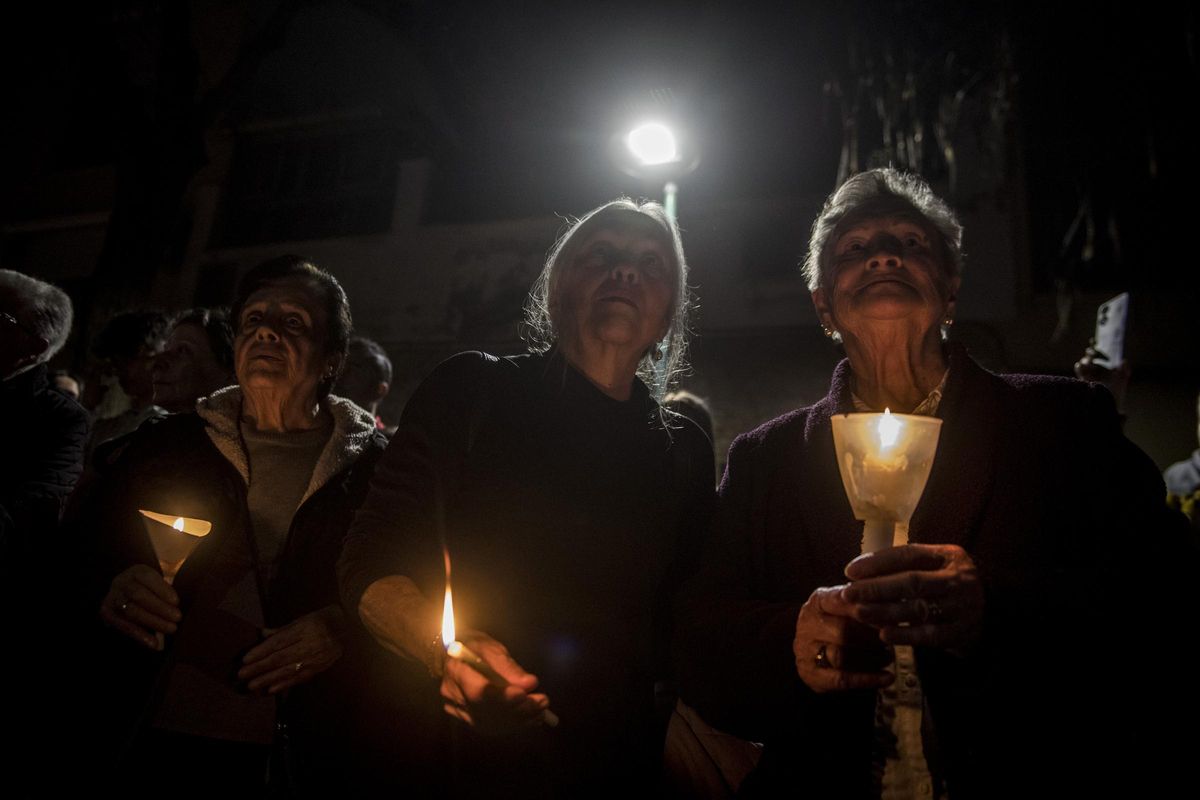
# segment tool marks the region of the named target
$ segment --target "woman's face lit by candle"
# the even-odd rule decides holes
[[[911,215],[864,218],[850,223],[837,236],[833,245],[833,266],[825,285],[812,294],[823,323],[833,330],[852,336],[871,327],[906,319],[923,331],[935,330],[952,311],[959,283],[958,277],[949,275],[942,261],[935,232]]]
[[[632,225],[625,227],[603,228],[588,236],[579,249],[577,256],[561,277],[554,306],[565,310],[565,319],[555,322],[566,326],[568,352],[579,351],[575,344],[586,340],[628,348],[640,353],[647,350],[666,335],[672,314],[676,276],[670,248],[648,226]]]
[[[235,343],[235,366],[238,382],[246,389],[281,389],[315,399],[321,379],[333,367],[333,359],[327,352],[327,314],[312,283],[304,278],[289,278],[272,282],[250,295],[241,311]]]

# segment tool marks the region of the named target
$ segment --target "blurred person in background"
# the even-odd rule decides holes
[[[197,400],[236,382],[234,374],[233,333],[228,314],[224,309],[194,308],[180,314],[173,320],[163,349],[155,358],[151,368],[154,403],[171,413],[194,412]]]
[[[50,373],[50,381],[52,387],[80,403],[84,384],[82,378],[68,370],[58,369]]]
[[[72,326],[72,301],[57,287],[18,272],[0,269],[0,600],[5,608],[6,652],[0,663],[0,684],[6,692],[3,719],[4,746],[0,750],[0,795],[25,797],[38,787],[41,749],[58,719],[45,700],[56,695],[44,690],[54,685],[60,676],[57,661],[46,656],[57,629],[47,621],[62,617],[62,591],[45,592],[44,575],[61,563],[62,545],[56,531],[65,503],[82,472],[84,448],[88,432],[88,415],[76,401],[49,387],[46,364],[64,345]],[[38,597],[36,613],[29,610],[33,597]]]
[[[0,270],[0,418],[4,455],[0,460],[0,530],[6,567],[27,556],[37,541],[50,536],[60,517],[67,497],[81,474],[83,449],[88,427],[86,413],[78,403],[49,387],[46,362],[61,349],[71,331],[72,305],[66,294],[56,287],[12,270]]]
[[[384,349],[373,340],[360,336],[351,337],[346,367],[335,390],[338,395],[348,398],[370,413],[375,419],[377,428],[384,430],[386,426],[378,413],[378,407],[388,394],[393,375],[392,363]]]
[[[1168,495],[1168,505],[1182,512],[1191,522],[1194,529],[1200,530],[1200,459],[1200,448],[1192,453],[1190,458],[1174,463],[1165,470],[1163,475]],[[1200,419],[1200,396],[1197,400],[1197,415]],[[1200,424],[1198,424],[1197,434],[1200,439]]]
[[[170,322],[168,315],[158,311],[135,311],[121,313],[108,320],[92,342],[92,354],[102,362],[104,371],[99,380],[92,381],[92,386],[105,393],[93,405],[94,420],[88,455],[96,445],[134,431],[147,419],[163,416],[166,412],[155,404],[152,372],[153,362],[164,346]]]

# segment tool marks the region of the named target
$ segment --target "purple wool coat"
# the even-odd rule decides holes
[[[1175,708],[1155,694],[1176,693],[1184,661],[1173,657],[1179,621],[1195,604],[1182,588],[1196,556],[1182,516],[1165,508],[1162,479],[1151,460],[1123,436],[1112,399],[1104,388],[1069,379],[1029,375],[993,375],[977,365],[961,347],[951,347],[949,374],[938,414],[945,421],[928,485],[911,521],[911,542],[959,544],[972,556],[985,586],[986,606],[982,641],[965,659],[932,648],[917,648],[918,670],[925,695],[924,743],[935,783],[952,797],[1031,796],[1057,788],[1086,791],[1163,775],[1162,725]],[[878,797],[871,757],[875,691],[814,694],[797,676],[792,648],[797,613],[815,588],[844,584],[843,567],[860,552],[862,524],[854,519],[836,467],[830,416],[852,411],[850,365],[846,359],[836,368],[827,398],[782,416],[733,441],[701,572],[685,587],[678,604],[683,695],[711,724],[766,746],[760,766],[742,787],[748,797],[812,791],[814,797]],[[1123,647],[1144,648],[1154,667],[1131,674]]]

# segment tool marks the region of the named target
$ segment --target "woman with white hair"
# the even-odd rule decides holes
[[[503,785],[505,794],[574,796],[608,794],[656,779],[667,717],[655,705],[655,682],[665,674],[666,601],[711,496],[712,456],[705,437],[692,423],[663,411],[656,399],[681,362],[688,304],[686,268],[677,228],[658,204],[618,200],[595,209],[571,226],[553,248],[528,304],[533,352],[504,358],[464,353],[441,364],[411,398],[347,540],[340,565],[344,600],[385,648],[421,663],[438,679],[445,712],[454,719],[460,788]],[[447,574],[444,552],[452,565],[457,634],[509,684],[499,689],[459,660],[448,659],[439,636]],[[552,730],[539,722],[551,704],[563,724]]]
[[[61,289],[23,274],[0,268],[0,560],[0,601],[6,609],[17,609],[45,591],[39,568],[62,558],[56,529],[67,499],[81,476],[89,423],[82,406],[49,386],[46,363],[61,349],[71,331],[72,303]],[[5,727],[23,734],[11,738],[6,753],[12,768],[5,770],[4,787],[15,797],[34,793],[25,780],[35,778],[33,743],[40,742],[48,721],[40,688],[51,682],[50,671],[42,659],[14,655],[0,665],[0,684],[12,690],[6,704]],[[25,654],[44,653],[51,642],[45,620],[54,617],[49,606],[62,602],[60,597],[39,601],[39,614],[10,613],[7,618],[10,647]]]
[[[46,363],[61,349],[70,333],[73,307],[68,296],[56,287],[12,270],[0,270],[0,426],[0,434],[6,455],[0,468],[0,533],[5,541],[5,548],[19,546],[10,538],[25,530],[53,528],[82,470],[82,454],[88,426],[87,415],[78,404],[49,388]]]
[[[685,698],[715,726],[766,745],[759,767],[741,788],[744,796],[772,796],[787,791],[818,797],[919,798],[1116,794],[1122,778],[1162,776],[1154,690],[1171,684],[1173,626],[1194,603],[1172,577],[1195,563],[1181,518],[1166,510],[1156,468],[1121,432],[1111,395],[1101,387],[1055,377],[989,374],[943,335],[954,320],[962,272],[961,227],[950,209],[920,177],[880,168],[853,176],[830,196],[814,224],[805,273],[824,332],[846,349],[826,397],[735,439],[721,487],[710,550],[681,604]],[[940,439],[928,486],[912,517],[910,540],[859,556],[863,525],[855,519],[840,480],[830,419],[837,414],[887,410],[942,419]],[[1157,687],[1135,677],[1137,705],[1111,693],[1114,638],[1153,645]],[[1154,578],[1153,599],[1133,587]]]
[[[0,380],[6,380],[47,362],[62,348],[70,334],[73,312],[70,298],[58,287],[12,270],[0,269]]]

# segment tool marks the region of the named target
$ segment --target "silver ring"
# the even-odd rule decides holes
[[[127,607],[130,605],[130,601],[127,601],[122,604],[121,605],[119,609],[123,615],[126,611]]]
[[[927,620],[931,622],[939,622],[944,615],[944,609],[935,601],[928,601],[927,606]]]
[[[919,598],[913,602],[914,609],[919,613],[921,623],[938,622],[944,615],[944,611],[940,605],[935,601]]]
[[[303,662],[302,661],[298,661],[294,666],[294,671],[298,673],[302,670],[303,666]]]
[[[831,666],[827,651],[827,644],[821,643],[814,658],[814,662],[817,668],[830,668]]]

